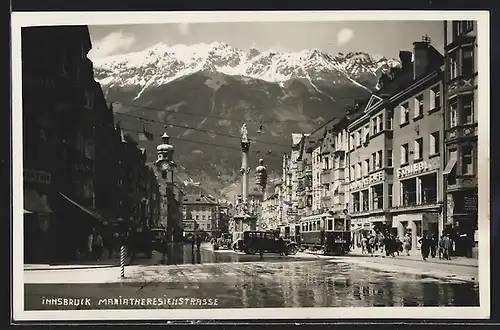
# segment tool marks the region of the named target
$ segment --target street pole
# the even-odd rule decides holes
[[[124,243],[123,242],[121,246],[120,257],[120,262],[121,276],[122,280],[125,276],[125,268],[124,270],[125,264],[125,259],[126,251]]]

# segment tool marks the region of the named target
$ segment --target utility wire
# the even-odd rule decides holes
[[[148,122],[157,123],[167,126],[175,127],[202,132],[216,135],[228,137],[230,138],[241,139],[241,137],[225,133],[218,132],[214,132],[193,127],[182,125],[178,125],[164,122],[152,119],[148,119],[143,117],[132,115],[124,113],[115,113],[115,115],[123,116],[138,119],[144,122]],[[283,147],[290,148],[290,145],[286,145],[277,143],[270,142],[254,139],[249,138],[249,141]]]
[[[176,137],[170,137],[170,138],[182,141],[187,142],[205,145],[211,146],[228,149],[241,151],[241,149],[236,147],[232,147],[223,145],[210,143],[201,141],[187,139]],[[136,130],[124,128],[122,126],[122,130],[129,132],[139,133],[143,133],[143,131]],[[271,155],[267,154],[266,157],[273,157],[280,158],[281,160],[281,156]],[[152,135],[161,137],[163,135],[161,134],[149,133]],[[254,150],[250,150],[250,152],[256,153],[260,153],[260,151]]]
[[[166,112],[178,115],[196,116],[197,117],[210,118],[214,119],[235,121],[242,122],[252,123],[269,124],[276,124],[290,122],[299,123],[304,121],[296,120],[278,120],[270,121],[250,119],[251,120],[239,119],[230,119],[223,117],[193,113],[191,112],[184,112],[186,111],[179,112],[175,110],[167,110],[155,107],[138,105],[124,103],[117,101],[109,102],[113,104],[118,104],[122,106],[130,107],[143,110]],[[272,108],[267,106],[265,107],[253,107],[249,110],[257,109],[261,109]],[[298,105],[302,103],[293,103],[289,105]]]

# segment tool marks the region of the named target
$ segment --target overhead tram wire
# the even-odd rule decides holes
[[[114,113],[119,116],[123,116],[133,118],[140,120],[144,122],[149,122],[161,124],[167,126],[182,128],[188,130],[192,130],[206,133],[211,134],[237,139],[241,139],[241,137],[225,133],[218,132],[214,132],[193,127],[168,123],[157,120],[144,118],[144,117],[132,115],[125,113]],[[283,147],[290,148],[290,145],[281,144],[277,143],[264,141],[255,139],[249,138],[249,140],[257,143],[261,143]]]
[[[187,139],[171,136],[169,137],[172,139],[187,142],[205,145],[212,146],[225,149],[241,151],[241,148],[228,146],[217,144],[206,142]],[[144,131],[129,129],[122,127],[121,129],[126,132],[141,133]],[[270,157],[281,158],[283,157],[271,154],[266,154],[265,157]],[[161,137],[162,135],[163,134],[151,133],[151,135]],[[255,150],[250,150],[250,152],[255,153],[261,153],[261,151]]]
[[[205,115],[189,112],[184,112],[186,111],[179,112],[175,110],[168,110],[160,108],[148,106],[137,105],[119,102],[120,101],[112,101],[111,104],[117,104],[121,106],[130,107],[143,110],[154,111],[159,111],[166,112],[178,115],[183,115],[199,117],[204,117],[214,119],[227,120],[250,123],[275,124],[291,122],[296,123],[304,122],[300,120],[271,120],[271,121],[252,119],[247,120],[243,119],[229,119],[224,117],[209,115]],[[272,108],[267,106],[265,107],[253,107],[249,110],[257,109],[261,109]],[[294,106],[295,104],[289,104]]]

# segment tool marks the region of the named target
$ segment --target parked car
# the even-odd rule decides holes
[[[220,238],[214,239],[213,244],[214,250],[223,249],[230,249],[232,244],[232,235],[230,234],[222,234]]]
[[[167,232],[165,228],[152,228],[151,231],[151,238],[154,250],[162,252],[165,248],[167,243]]]
[[[278,253],[283,252],[288,255],[294,255],[298,252],[298,248],[297,243],[292,241],[288,239],[279,239],[276,234],[270,231],[245,231],[243,234],[243,238],[241,243],[239,244],[241,249],[248,254],[255,254],[261,251],[271,253]]]
[[[134,257],[138,254],[144,254],[147,258],[151,258],[153,249],[152,236],[151,230],[147,229],[139,228],[131,230],[128,239],[128,252],[129,256]]]

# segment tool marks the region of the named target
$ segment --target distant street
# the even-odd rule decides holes
[[[302,253],[295,256],[282,257],[267,253],[262,260],[258,255],[250,256],[230,251],[213,251],[207,243],[199,253],[192,253],[190,245],[178,245],[169,250],[170,256],[164,264],[162,255],[156,252],[152,259],[139,258],[126,267],[126,279],[120,279],[118,267],[25,270],[25,298],[26,309],[158,308],[193,308],[193,304],[178,299],[190,298],[195,305],[217,301],[216,307],[269,307],[400,306],[469,306],[478,305],[477,267],[443,264],[414,260],[361,257],[325,257]],[[85,306],[64,306],[64,302],[50,299],[90,297]],[[124,298],[134,298],[128,303],[124,302]],[[42,299],[50,303],[42,305]],[[155,296],[157,300],[146,300]]]

